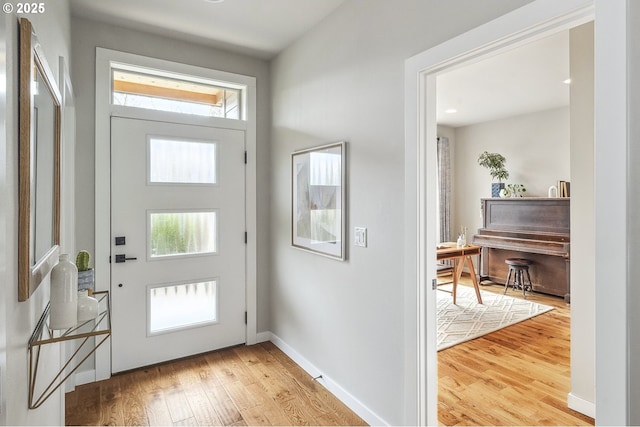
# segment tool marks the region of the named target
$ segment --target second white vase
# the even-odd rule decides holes
[[[78,291],[77,316],[78,323],[96,318],[99,312],[99,304],[96,298],[88,296],[88,292],[86,289]]]

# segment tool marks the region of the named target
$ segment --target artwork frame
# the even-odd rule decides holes
[[[18,301],[22,302],[28,300],[57,262],[60,250],[61,198],[60,180],[61,144],[61,118],[62,98],[53,73],[49,65],[30,21],[25,18],[20,18],[19,89],[19,173],[18,268]]]
[[[341,261],[346,260],[346,153],[346,141],[341,141],[292,152],[291,157],[291,246],[303,250]]]

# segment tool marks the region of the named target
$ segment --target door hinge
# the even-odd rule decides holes
[[[245,230],[244,237],[244,243],[247,244],[248,242],[248,234]]]
[[[244,314],[244,318],[245,326],[248,322],[248,314],[246,310]]]
[[[244,163],[247,164],[248,162],[248,154],[246,150],[244,153]]]
[[[437,288],[437,279],[432,279],[432,290],[436,290]]]
[[[109,263],[111,263],[111,256],[109,256]]]

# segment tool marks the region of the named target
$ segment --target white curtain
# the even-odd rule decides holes
[[[450,152],[448,137],[438,137],[437,140],[438,193],[439,229],[439,241],[444,242],[451,241],[451,226],[450,209],[451,187]]]

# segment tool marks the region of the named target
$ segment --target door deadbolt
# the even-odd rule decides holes
[[[137,260],[137,257],[128,257],[124,254],[116,254],[115,257],[115,262],[118,263],[123,263],[127,261],[136,260]]]

